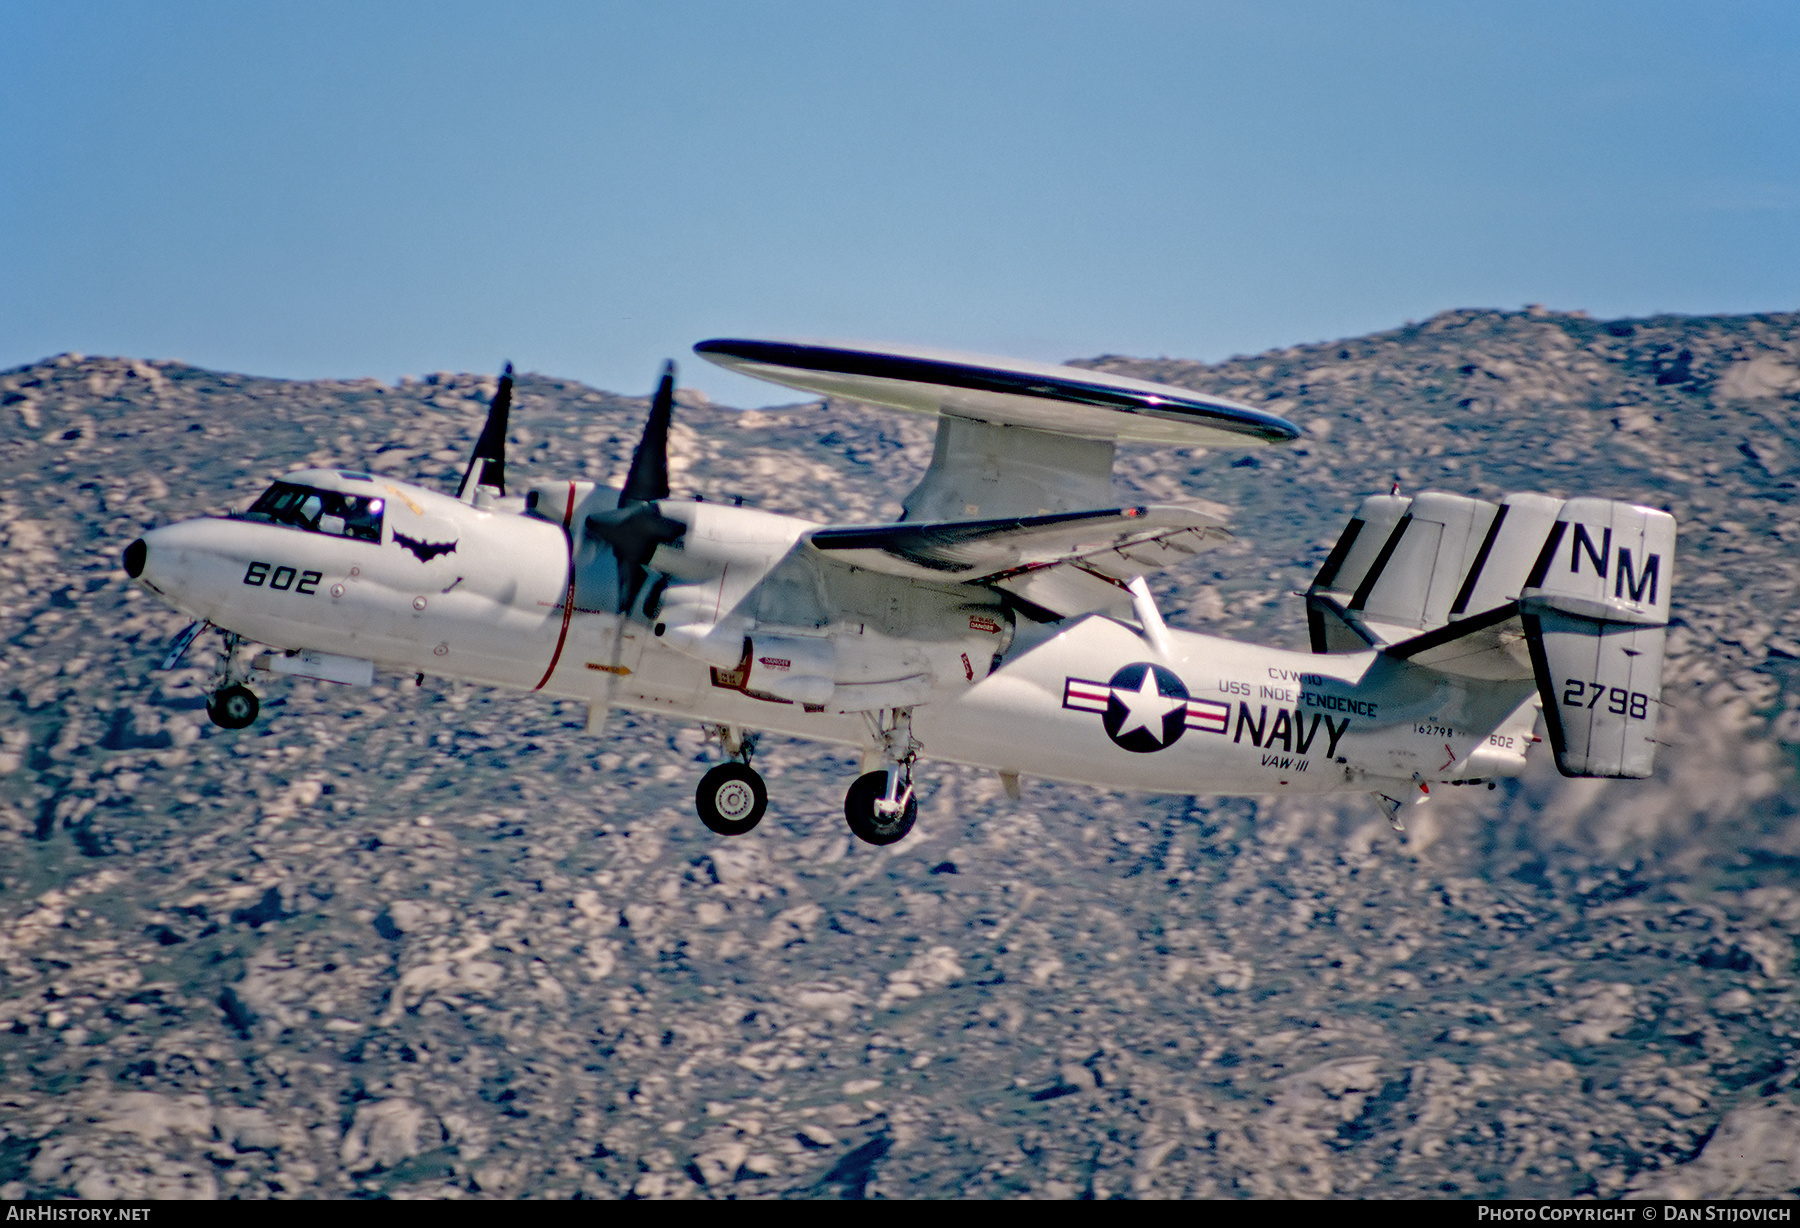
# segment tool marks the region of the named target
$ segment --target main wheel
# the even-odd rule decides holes
[[[862,775],[852,784],[846,796],[845,809],[848,826],[858,838],[873,845],[882,846],[895,843],[907,835],[915,823],[917,811],[916,797],[909,797],[903,813],[888,819],[876,812],[875,803],[886,793],[888,772],[879,770]]]
[[[696,793],[696,807],[702,821],[709,830],[724,836],[742,835],[753,829],[764,815],[767,803],[766,787],[760,775],[745,764],[728,762],[714,767],[703,776]]]
[[[256,720],[260,706],[256,695],[243,685],[231,685],[218,690],[208,701],[207,709],[210,717],[215,724],[225,729],[236,730],[248,727]]]

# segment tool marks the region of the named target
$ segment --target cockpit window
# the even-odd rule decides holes
[[[352,495],[276,481],[245,514],[245,518],[289,526],[309,531],[379,543],[384,502],[381,498]]]

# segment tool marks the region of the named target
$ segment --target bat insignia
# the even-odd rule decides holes
[[[425,541],[413,538],[395,530],[393,537],[395,542],[412,553],[422,562],[429,562],[438,556],[454,553],[458,542],[438,543]]]

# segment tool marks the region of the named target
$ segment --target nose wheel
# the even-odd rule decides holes
[[[238,730],[248,727],[256,720],[260,706],[257,696],[246,686],[235,684],[222,687],[208,699],[207,710],[210,718],[216,725],[229,730]]]

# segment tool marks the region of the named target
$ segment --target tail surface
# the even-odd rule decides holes
[[[1564,501],[1540,494],[1514,494],[1497,503],[1434,492],[1409,499],[1392,495],[1367,498],[1328,557],[1308,592],[1309,629],[1315,653],[1380,648],[1385,655],[1467,679],[1535,679],[1549,740],[1564,775],[1640,778],[1652,772],[1676,525],[1668,512],[1591,497]]]
[[[1670,605],[1669,571],[1674,555],[1675,523],[1668,513],[1599,499],[1575,499],[1566,503],[1519,600],[1523,627],[1530,649],[1549,736],[1561,771],[1567,776],[1648,777],[1653,767],[1665,637]]]

